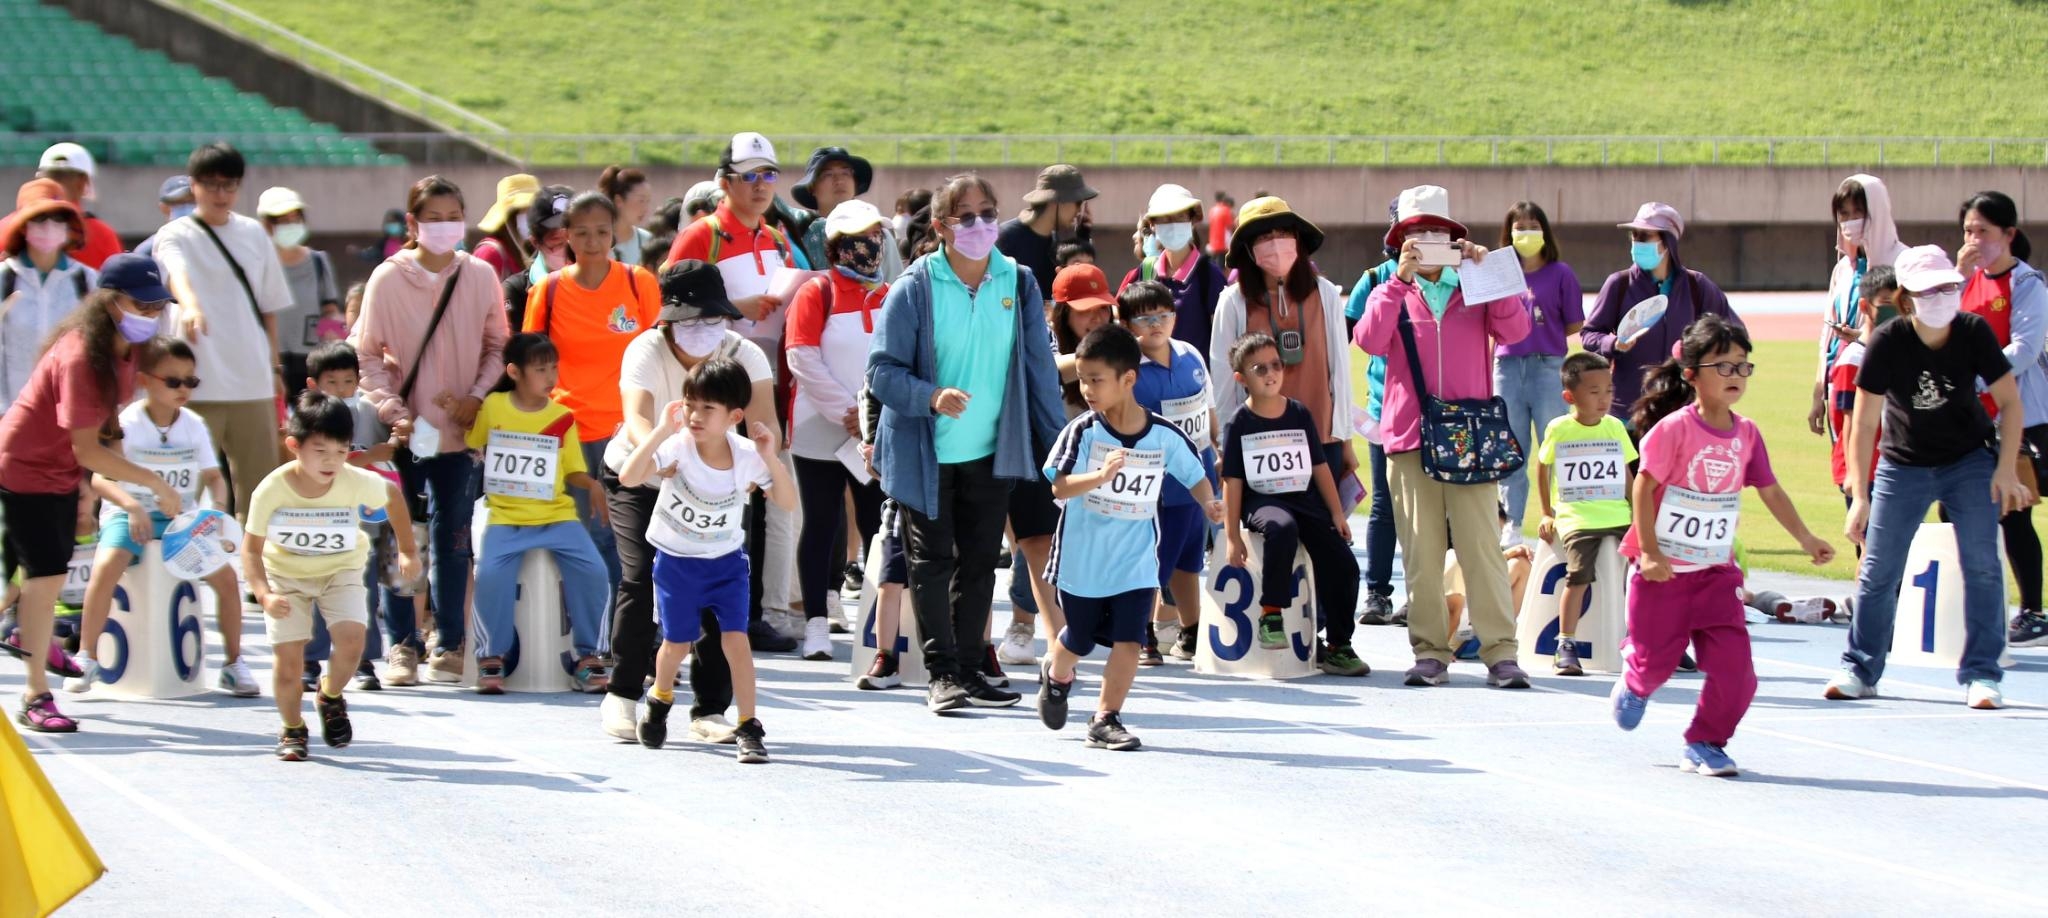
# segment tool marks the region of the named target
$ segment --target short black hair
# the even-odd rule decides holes
[[[518,366],[523,369],[559,361],[559,351],[551,339],[539,333],[523,332],[514,335],[507,341],[502,354],[506,369],[492,388],[492,392],[513,392],[517,387],[509,371],[511,366]]]
[[[227,142],[216,142],[196,148],[188,159],[187,176],[195,180],[211,178],[229,179],[239,181],[245,177],[246,163],[242,154]]]
[[[731,409],[745,409],[750,404],[752,396],[752,382],[746,370],[737,361],[723,357],[712,357],[694,368],[684,380],[683,397],[687,400],[694,399],[706,401]]]
[[[1092,260],[1098,255],[1092,243],[1086,240],[1070,240],[1059,245],[1056,251],[1055,262],[1056,267],[1066,267],[1075,258],[1084,254]]]
[[[308,355],[306,362],[308,375],[316,381],[325,373],[342,370],[360,373],[359,355],[353,347],[345,342],[337,341],[322,345]]]
[[[1887,265],[1877,265],[1869,268],[1864,275],[1859,293],[1860,298],[1867,301],[1874,301],[1876,297],[1888,291],[1901,290],[1894,267]]]
[[[1564,360],[1561,369],[1561,381],[1564,388],[1574,390],[1578,387],[1582,375],[1588,372],[1611,369],[1610,362],[1598,354],[1585,351],[1580,351],[1569,356]]]
[[[1106,364],[1119,376],[1126,372],[1136,372],[1142,357],[1142,352],[1134,335],[1119,324],[1107,323],[1099,326],[1082,339],[1075,351],[1076,360],[1090,360]]]
[[[299,395],[294,410],[286,424],[286,435],[304,444],[314,437],[324,437],[345,444],[353,443],[354,425],[354,413],[346,402],[310,387]]]
[[[1229,353],[1230,366],[1233,372],[1243,372],[1248,365],[1250,356],[1262,348],[1272,348],[1278,351],[1278,344],[1274,338],[1264,332],[1254,332],[1239,339],[1232,347]]]
[[[162,336],[156,336],[145,342],[138,350],[137,369],[145,373],[152,372],[166,359],[181,359],[196,363],[196,356],[187,342],[181,338]]]
[[[1173,312],[1178,308],[1171,291],[1163,282],[1152,280],[1133,283],[1126,286],[1117,296],[1117,317],[1120,322],[1128,324],[1137,316],[1162,311]]]

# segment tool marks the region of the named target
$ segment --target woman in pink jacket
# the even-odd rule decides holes
[[[1444,685],[1453,652],[1442,574],[1452,539],[1469,550],[1458,557],[1467,583],[1468,608],[1491,686],[1527,689],[1529,679],[1516,663],[1517,643],[1508,574],[1497,545],[1499,541],[1498,490],[1496,483],[1448,484],[1429,477],[1422,467],[1420,421],[1423,393],[1417,393],[1399,328],[1401,314],[1408,315],[1428,394],[1445,399],[1483,399],[1493,396],[1491,360],[1495,344],[1513,344],[1529,334],[1531,314],[1519,297],[1467,304],[1454,268],[1421,266],[1418,243],[1455,243],[1467,260],[1482,261],[1488,250],[1466,238],[1466,228],[1449,217],[1448,192],[1437,186],[1421,186],[1403,191],[1385,245],[1400,249],[1396,276],[1373,290],[1353,338],[1360,349],[1388,360],[1383,401],[1382,432],[1389,463],[1388,473],[1410,604],[1408,627],[1416,664],[1406,672],[1406,685]]]
[[[400,465],[405,493],[412,496],[415,520],[425,510],[431,531],[432,592],[437,638],[427,676],[430,681],[452,683],[461,680],[471,557],[470,536],[475,465],[463,442],[485,395],[503,373],[502,355],[508,332],[497,272],[487,263],[456,249],[466,230],[462,194],[451,181],[431,175],[412,185],[407,202],[408,245],[372,272],[351,344],[358,350],[362,393],[386,424],[413,421],[410,448]],[[410,599],[386,592],[383,605],[389,638],[387,685],[415,685],[422,649]]]

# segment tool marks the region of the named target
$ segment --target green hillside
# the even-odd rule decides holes
[[[2048,132],[2048,93],[2038,92],[2038,54],[2048,46],[2048,5],[2028,3],[1571,0],[1563,3],[1331,2],[1201,2],[1147,6],[1040,0],[983,4],[890,0],[831,5],[768,0],[739,6],[682,0],[386,0],[342,4],[241,0],[238,5],[521,131],[596,133],[823,133],[1557,135],[2023,136]],[[1982,146],[1945,145],[1942,162],[1985,159]],[[2042,160],[2041,144],[2005,147],[2001,161]],[[1286,151],[1289,161],[1322,161],[1329,152],[1321,142]],[[1435,158],[1435,143],[1394,147],[1394,159]],[[1342,161],[1379,161],[1376,145],[1334,151]],[[1773,150],[1778,160],[1820,160],[1818,146]],[[1708,159],[1709,149],[1666,146],[1667,159]],[[1871,156],[1874,148],[1833,145],[1835,162]],[[1762,147],[1723,149],[1723,160],[1762,160]],[[1886,158],[1926,156],[1932,151],[1892,144]],[[1214,144],[1203,154],[1183,144],[1176,158],[1215,161]],[[1600,156],[1596,143],[1559,154],[1580,161]],[[1466,161],[1493,155],[1484,145],[1449,152]],[[1230,154],[1271,163],[1272,146]],[[1645,146],[1609,154],[1635,161],[1655,155]],[[1510,149],[1504,159],[1544,155],[1537,145]],[[1157,157],[1160,151],[1126,145],[1123,158]]]

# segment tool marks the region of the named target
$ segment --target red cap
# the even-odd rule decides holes
[[[1114,305],[1106,277],[1097,266],[1090,264],[1074,264],[1060,270],[1053,285],[1052,301],[1063,302],[1074,308],[1085,310]]]

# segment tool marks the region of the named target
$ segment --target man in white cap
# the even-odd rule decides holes
[[[37,176],[54,180],[63,188],[65,198],[84,212],[85,236],[83,247],[69,254],[75,259],[97,270],[106,259],[124,250],[117,233],[107,224],[92,214],[86,206],[93,198],[92,182],[96,173],[96,163],[90,152],[76,143],[62,142],[53,145],[44,151],[39,161]]]

